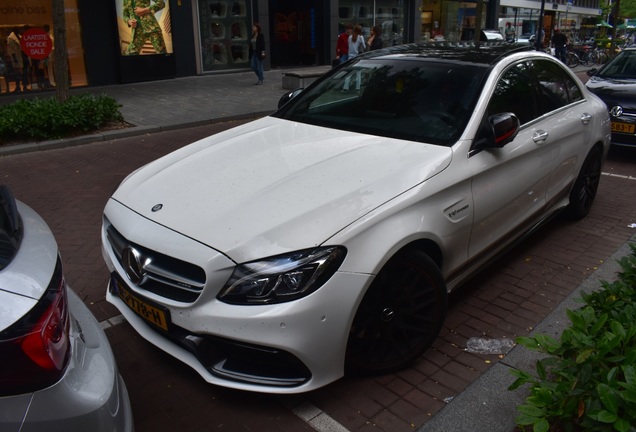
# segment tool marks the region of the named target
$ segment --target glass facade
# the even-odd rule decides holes
[[[383,46],[397,45],[405,43],[405,1],[371,0],[359,0],[355,1],[345,0],[338,1],[338,33],[344,31],[346,24],[357,25],[361,25],[363,30],[365,41],[369,38],[371,26],[380,25],[382,29],[382,36]]]
[[[444,1],[433,1],[425,0],[420,4],[421,24],[420,33],[421,37],[421,41],[433,41],[437,40],[454,41],[472,39],[474,32],[476,21],[476,3],[472,2]],[[482,13],[482,20],[481,27],[484,28],[486,13]]]
[[[200,33],[202,72],[230,69],[249,68],[249,41],[252,33],[251,12],[251,2],[243,0],[236,1],[232,0],[198,0],[199,29]]]
[[[55,77],[53,23],[51,4],[50,0],[3,0],[0,4],[0,54],[5,67],[5,73],[0,78],[0,91],[33,91],[55,85]],[[76,0],[65,0],[65,12],[67,44],[70,80],[71,86],[84,86],[88,84],[84,59],[84,49],[82,43],[79,13]],[[35,52],[27,54],[29,50],[22,47],[25,43],[23,35],[32,28],[43,34],[48,33],[49,37],[41,43],[51,50],[48,56],[42,59]]]

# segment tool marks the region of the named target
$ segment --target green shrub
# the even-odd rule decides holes
[[[99,96],[89,95],[75,95],[69,97],[67,101],[63,103],[58,102],[56,98],[45,98],[23,99],[8,105],[0,106],[0,139],[36,140],[57,139],[78,133],[88,133],[99,129],[110,122],[122,122],[123,118],[119,110],[121,106],[111,97],[104,95]]]
[[[622,269],[614,283],[602,282],[602,289],[581,295],[584,304],[580,309],[566,311],[572,324],[563,331],[559,341],[542,333],[532,337],[519,337],[516,341],[526,348],[549,355],[536,363],[537,378],[526,371],[512,370],[517,379],[508,389],[513,390],[530,383],[530,393],[524,404],[516,407],[520,413],[515,422],[523,429],[531,426],[534,432],[553,430],[574,431],[616,431],[623,432],[636,431],[636,246],[630,244],[631,254],[618,261]]]

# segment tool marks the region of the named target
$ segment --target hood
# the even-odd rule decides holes
[[[197,240],[226,254],[237,262],[245,261],[322,244],[337,232],[369,212],[446,168],[451,161],[451,148],[335,130],[267,117],[209,137],[174,152],[142,168],[127,178],[113,195],[114,199],[148,219]]]
[[[606,104],[610,108],[615,105],[620,105],[631,111],[636,109],[636,79],[618,78],[596,76],[592,76],[586,83],[586,87],[592,92],[601,98]]]

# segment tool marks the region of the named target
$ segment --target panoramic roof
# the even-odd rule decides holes
[[[398,57],[409,57],[430,58],[466,62],[487,65],[491,65],[507,55],[516,52],[529,51],[533,48],[526,44],[517,44],[502,42],[480,42],[477,44],[471,41],[462,41],[460,42],[439,42],[408,44],[390,47],[375,51],[372,51],[364,55],[364,59],[381,57],[385,58]]]

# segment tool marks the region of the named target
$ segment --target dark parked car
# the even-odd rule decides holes
[[[592,69],[588,73],[592,77],[586,82],[586,87],[604,101],[610,114],[611,124],[611,143],[620,146],[636,146],[636,48],[629,48],[622,51],[600,69]]]

